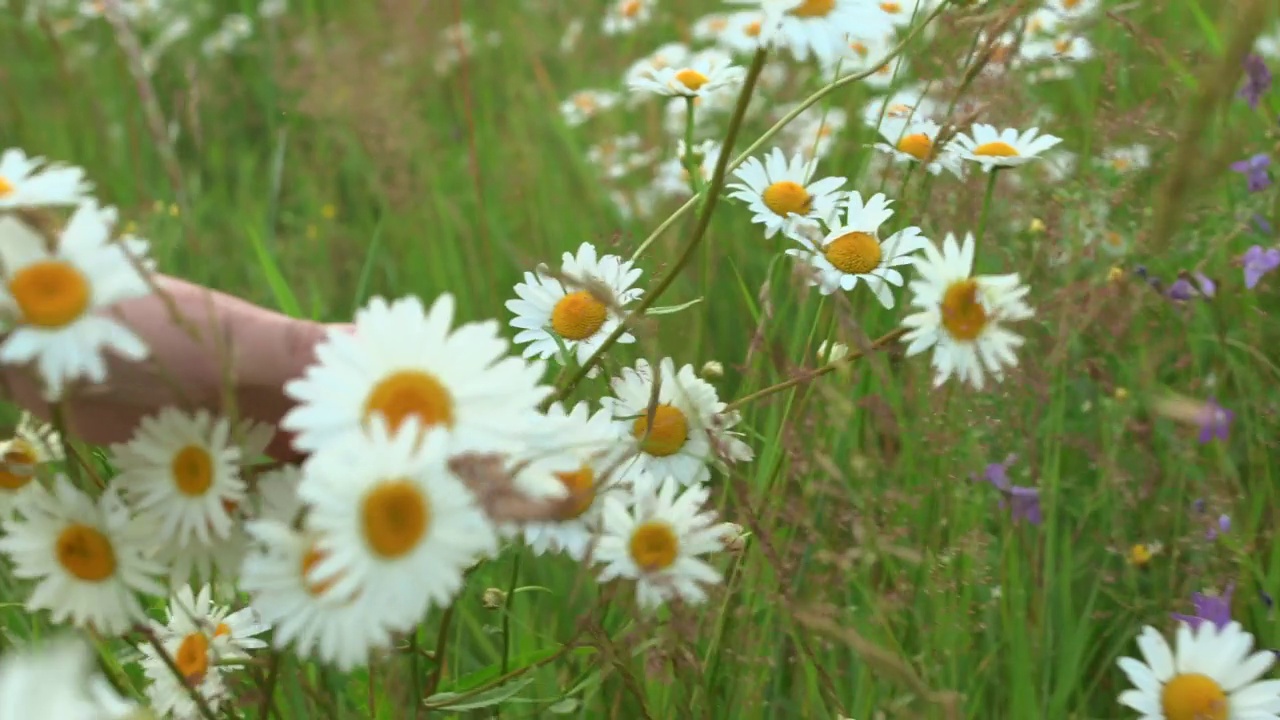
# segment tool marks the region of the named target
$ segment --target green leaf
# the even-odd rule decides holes
[[[693,306],[701,302],[703,298],[700,297],[690,301],[679,305],[654,307],[650,308],[646,311],[646,315],[663,315],[676,313]]]
[[[438,693],[427,698],[424,702],[426,706],[433,709],[470,710],[492,707],[512,698],[531,683],[535,678],[526,676],[463,699],[456,703],[449,702],[453,698],[460,698],[462,694],[452,692]]]

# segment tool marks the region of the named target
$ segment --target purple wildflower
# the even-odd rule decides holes
[[[1040,525],[1043,519],[1038,488],[1012,485],[1007,476],[1007,468],[1017,457],[1011,454],[1004,462],[987,465],[982,478],[1001,491],[1000,508],[1006,507],[1006,498],[1011,506],[1012,515],[1015,522],[1025,520],[1033,525]]]
[[[1255,193],[1266,189],[1272,184],[1268,170],[1270,163],[1270,157],[1265,153],[1259,153],[1244,159],[1235,162],[1230,165],[1231,170],[1246,176],[1249,191]]]
[[[1216,283],[1204,274],[1198,271],[1193,274],[1182,271],[1175,282],[1171,284],[1165,293],[1168,298],[1175,301],[1186,301],[1198,297],[1213,298],[1216,293]]]
[[[1209,622],[1219,629],[1231,622],[1231,601],[1234,590],[1234,582],[1226,587],[1220,596],[1207,596],[1199,592],[1193,593],[1192,598],[1194,609],[1194,615],[1189,615],[1178,613],[1171,613],[1174,619],[1188,624],[1193,630],[1197,630],[1202,622]]]
[[[1274,248],[1264,248],[1260,245],[1254,245],[1245,252],[1242,258],[1246,288],[1253,289],[1264,275],[1280,267],[1280,249]]]
[[[1245,99],[1251,109],[1256,109],[1263,95],[1270,89],[1272,82],[1272,76],[1262,56],[1250,53],[1244,60],[1245,80],[1243,87],[1239,90],[1238,97]]]
[[[1271,236],[1274,232],[1274,228],[1270,222],[1265,217],[1259,213],[1254,213],[1252,216],[1252,221],[1256,229],[1262,234],[1266,236]]]
[[[1234,412],[1224,408],[1214,398],[1210,397],[1201,412],[1200,421],[1200,431],[1198,439],[1201,444],[1206,444],[1212,441],[1215,437],[1225,441],[1228,437],[1229,427],[1234,417]]]
[[[1229,515],[1221,514],[1217,520],[1216,525],[1209,527],[1206,532],[1206,539],[1211,541],[1216,539],[1220,534],[1224,534],[1230,531],[1231,525],[1231,519]]]

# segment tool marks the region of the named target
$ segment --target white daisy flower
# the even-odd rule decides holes
[[[0,538],[0,550],[11,558],[14,576],[38,581],[25,604],[29,611],[48,609],[55,623],[67,621],[109,635],[124,633],[132,623],[146,618],[136,593],[164,594],[164,587],[154,579],[164,569],[146,556],[155,545],[155,525],[131,517],[126,506],[110,488],[96,501],[75,488],[63,475],[56,478],[53,490],[31,493],[18,508],[23,517],[3,522],[4,536]]]
[[[38,420],[27,412],[23,414],[13,437],[0,443],[0,520],[10,517],[14,508],[24,496],[41,488],[38,479],[42,468],[49,463],[63,461],[63,453],[61,437],[53,427]]]
[[[78,637],[67,635],[60,635],[39,645],[29,646],[7,652],[0,659],[0,718],[7,720],[43,719],[50,720],[125,720],[138,717],[139,708],[135,703],[122,697],[99,671],[96,655],[89,643]]]
[[[230,443],[230,421],[225,418],[216,418],[203,409],[191,415],[171,406],[143,419],[129,442],[115,445],[111,448],[119,473],[115,481],[139,512],[154,517],[162,534],[161,543],[197,541],[207,545],[230,534],[232,520],[227,504],[239,504],[245,497],[245,486],[239,471],[240,449]]]
[[[228,608],[212,603],[212,589],[206,584],[196,596],[188,585],[180,588],[169,604],[167,624],[151,623],[154,632],[180,675],[174,675],[156,648],[147,641],[137,647],[143,656],[141,664],[148,679],[147,696],[156,710],[178,718],[200,718],[198,707],[188,688],[189,683],[212,710],[218,710],[230,696],[222,675],[233,666],[247,659],[249,650],[266,647],[266,643],[255,637],[269,628],[257,619],[257,613],[250,607],[231,614]]]
[[[922,163],[927,172],[938,176],[944,169],[957,177],[963,177],[962,158],[951,141],[939,149],[936,144],[942,129],[937,123],[927,119],[899,119],[886,117],[880,125],[879,132],[886,142],[876,143],[874,147],[887,154],[897,163]]]
[[[40,235],[13,217],[0,217],[0,319],[6,315],[15,319],[16,326],[0,346],[0,362],[19,365],[35,361],[50,401],[60,399],[67,382],[84,377],[95,383],[104,382],[108,371],[101,351],[108,349],[130,361],[146,358],[148,350],[139,337],[122,324],[98,311],[120,301],[149,294],[148,285],[128,256],[141,257],[146,250],[146,242],[111,243],[108,236],[115,219],[115,210],[101,208],[91,201],[79,206],[60,235],[57,249],[50,253]]]
[[[551,405],[547,414],[549,434],[545,443],[554,443],[556,448],[577,458],[579,465],[575,471],[556,473],[568,495],[557,505],[558,515],[554,521],[525,524],[522,530],[525,541],[534,553],[562,552],[581,562],[587,557],[593,537],[598,533],[602,508],[607,497],[629,497],[629,490],[616,473],[626,452],[629,438],[622,435],[611,414],[604,409],[591,413],[586,402],[580,402],[568,412],[558,403]]]
[[[1258,37],[1254,46],[1254,51],[1265,58],[1269,59],[1280,58],[1280,27],[1276,27],[1270,31]]]
[[[837,210],[838,196],[837,192],[847,179],[843,177],[828,177],[811,182],[817,164],[796,154],[789,162],[780,148],[774,148],[763,162],[757,158],[748,158],[734,174],[741,182],[729,184],[729,197],[745,202],[754,214],[752,222],[765,225],[765,238],[771,238],[780,231],[789,238],[798,239],[803,237],[800,227],[815,227],[821,222],[828,222]]]
[[[845,110],[838,108],[823,108],[814,106],[805,110],[780,132],[780,141],[790,152],[800,154],[810,161],[827,156],[834,147],[835,141],[848,122],[848,115]],[[777,109],[775,116],[778,120],[795,106],[785,106]]]
[[[656,149],[641,151],[643,142],[638,134],[631,133],[614,138],[610,138],[589,147],[586,154],[588,162],[597,167],[605,178],[615,180],[623,177],[642,167],[650,165],[658,154]]]
[[[668,96],[678,96],[687,98],[700,97],[716,91],[734,87],[741,84],[745,75],[743,68],[732,64],[732,57],[726,52],[716,49],[702,51],[690,57],[687,63],[644,72],[632,80],[629,86],[632,91]]]
[[[712,13],[701,17],[692,24],[690,31],[693,39],[702,42],[716,42],[729,27],[729,16],[724,13]]]
[[[646,23],[651,19],[656,0],[613,0],[602,23],[602,30],[607,35],[615,35],[629,33]]]
[[[643,608],[653,608],[672,598],[692,603],[700,603],[707,598],[704,586],[720,583],[721,575],[698,556],[722,550],[724,538],[730,527],[717,522],[714,511],[701,511],[710,492],[702,485],[680,490],[680,484],[668,476],[659,487],[638,488],[631,507],[618,498],[608,498],[604,505],[603,532],[597,543],[595,558],[603,567],[598,578],[602,583],[621,577],[635,580],[638,604]]]
[[[870,101],[865,107],[862,114],[865,124],[874,128],[879,128],[883,120],[889,119],[910,121],[915,120],[936,120],[945,108],[935,101],[929,98],[918,88],[903,88],[888,96]]]
[[[1143,720],[1213,719],[1220,720],[1280,720],[1280,680],[1261,680],[1276,661],[1276,655],[1268,650],[1253,651],[1254,637],[1233,621],[1220,628],[1211,622],[1202,622],[1195,631],[1187,623],[1179,623],[1176,635],[1176,649],[1171,649],[1164,637],[1153,627],[1145,626],[1137,641],[1143,660],[1123,656],[1117,664],[1136,688],[1122,692],[1118,702],[1141,713]]]
[[[305,505],[298,495],[298,489],[302,476],[301,468],[293,465],[285,465],[276,469],[259,474],[254,485],[254,496],[257,500],[256,507],[247,511],[247,514],[255,519],[276,519],[291,524]]]
[[[973,125],[971,134],[959,133],[956,137],[956,143],[960,146],[963,157],[979,164],[986,173],[998,168],[1016,167],[1032,161],[1045,151],[1059,144],[1062,140],[1058,137],[1046,134],[1040,136],[1038,128],[1031,128],[1021,133],[1011,128],[1000,131],[990,125],[978,123]]]
[[[843,51],[847,36],[864,29],[878,20],[874,8],[861,0],[728,0],[732,3],[758,6],[763,13],[761,37],[763,43],[788,50],[796,60],[803,62],[812,56],[820,61],[830,60]]]
[[[456,450],[502,451],[505,439],[519,434],[524,418],[536,419],[537,407],[551,389],[539,383],[545,366],[540,362],[529,363],[506,355],[509,346],[499,335],[495,320],[464,324],[451,330],[455,306],[453,295],[441,295],[428,311],[418,298],[410,296],[389,303],[381,297],[374,298],[354,317],[354,332],[335,330],[316,348],[317,362],[300,378],[285,384],[285,393],[298,403],[281,421],[281,428],[296,433],[293,443],[301,452],[314,453],[330,450],[343,441],[357,441],[364,437],[373,417],[382,416],[393,430],[412,417],[423,430],[437,426],[448,428]]]
[[[937,4],[935,0],[882,0],[875,5],[884,21],[888,23],[892,28],[897,29],[909,27],[912,23],[921,20]]]
[[[860,193],[855,191],[848,195],[845,219],[834,226],[819,243],[804,241],[805,249],[794,248],[786,250],[786,254],[800,258],[810,264],[814,272],[809,281],[810,285],[818,287],[821,294],[828,295],[840,290],[852,291],[861,279],[886,309],[895,306],[891,286],[901,287],[904,281],[900,271],[893,268],[913,263],[912,255],[924,248],[928,242],[917,227],[906,227],[881,241],[879,227],[895,213],[888,206],[892,203],[881,192],[864,201]]]
[[[941,251],[931,242],[925,246],[925,256],[914,260],[920,278],[908,284],[913,295],[912,304],[920,310],[902,320],[909,330],[902,340],[909,343],[905,354],[910,357],[933,347],[932,365],[936,372],[935,385],[940,385],[953,375],[979,389],[984,386],[984,369],[1000,382],[1004,366],[1017,367],[1017,358],[1013,351],[1023,343],[1023,339],[1004,328],[1005,323],[1030,318],[1034,313],[1024,300],[1029,291],[1016,274],[992,276],[973,276],[974,237],[967,233],[962,245],[958,245],[954,236],[947,234]]]
[[[648,78],[660,71],[686,65],[693,53],[687,44],[676,42],[670,42],[662,45],[648,55],[632,63],[625,72],[623,78],[623,85],[629,87],[643,78]],[[640,99],[633,96],[632,101]]]
[[[312,571],[328,555],[319,549],[317,534],[295,531],[288,523],[273,519],[249,521],[246,529],[259,544],[244,560],[238,586],[251,595],[251,605],[273,629],[272,642],[277,649],[293,648],[301,657],[313,657],[347,671],[366,663],[371,651],[389,648],[393,636],[380,616],[378,608],[370,606],[360,590],[336,593],[333,580],[320,582],[311,578]]]
[[[1094,49],[1087,37],[1075,35],[1059,35],[1038,39],[1027,39],[1020,45],[1019,52],[1021,58],[1029,62],[1048,60],[1063,63],[1081,62],[1094,57]]]
[[[761,37],[765,15],[760,9],[734,12],[727,15],[726,20],[726,27],[716,40],[718,45],[736,55],[749,56],[755,54],[761,46]]]
[[[572,127],[581,125],[600,113],[613,107],[618,103],[619,95],[611,91],[599,90],[582,90],[575,93],[561,103],[560,108],[561,113],[567,123]]]
[[[1150,148],[1143,144],[1135,144],[1131,145],[1111,148],[1104,150],[1100,159],[1101,163],[1120,173],[1124,173],[1144,170],[1150,166],[1151,158]]]
[[[1100,0],[1046,0],[1045,8],[1066,18],[1073,19],[1080,18],[1091,14],[1100,7]]]
[[[305,526],[319,536],[318,548],[325,556],[308,575],[313,582],[334,582],[333,591],[339,595],[359,591],[364,602],[395,630],[405,631],[417,624],[432,606],[447,607],[462,587],[463,573],[481,557],[497,551],[496,532],[466,485],[449,469],[449,433],[437,428],[423,435],[416,417],[405,422],[398,432],[390,431],[380,417],[373,420],[369,438],[347,456],[327,460],[316,455],[308,460],[298,494],[309,507]]]
[[[623,464],[623,477],[637,482],[633,476],[644,474],[655,480],[669,476],[689,485],[705,482],[711,476],[707,465],[713,458],[712,431],[726,432],[730,425],[715,419],[727,407],[718,398],[715,388],[697,375],[693,365],[685,365],[677,371],[671,358],[664,358],[659,365],[657,402],[650,415],[650,404],[653,394],[654,374],[646,359],[638,360],[634,368],[625,368],[611,382],[613,396],[602,399],[602,407],[609,411],[620,431],[639,443],[637,455]]]
[[[642,270],[617,255],[598,256],[596,248],[590,243],[583,242],[575,254],[563,253],[559,277],[551,277],[540,269],[524,273],[524,281],[513,288],[518,298],[506,301],[506,308],[515,315],[510,324],[519,331],[513,340],[517,344],[528,343],[523,352],[525,358],[556,358],[564,363],[562,348],[571,353],[578,363],[585,363],[617,328],[623,318],[619,311],[642,296],[642,289],[632,287],[641,276]],[[618,338],[618,343],[634,343],[634,336],[626,332]]]
[[[663,196],[690,197],[693,193],[688,170],[685,166],[686,147],[684,141],[677,141],[677,156],[658,165],[655,169],[655,176],[651,186]],[[698,165],[697,169],[700,181],[704,183],[709,182],[714,173],[714,169],[719,157],[722,144],[713,140],[706,140],[695,145],[694,151],[698,158]]]
[[[84,173],[81,168],[49,163],[42,157],[28,157],[21,149],[11,148],[0,154],[0,210],[25,207],[58,206],[75,206],[89,198],[93,186],[84,179]]]

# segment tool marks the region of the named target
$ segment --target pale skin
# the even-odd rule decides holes
[[[350,329],[350,324],[331,325],[290,317],[213,290],[169,276],[153,275],[158,293],[116,304],[107,311],[137,334],[150,350],[150,356],[142,362],[129,362],[109,354],[109,376],[102,385],[77,384],[69,394],[64,413],[68,431],[75,437],[92,444],[105,445],[129,440],[141,419],[171,405],[188,410],[206,409],[217,414],[226,411],[229,387],[236,417],[276,425],[293,404],[282,389],[287,382],[302,375],[315,358],[314,350],[330,329]],[[0,387],[14,403],[47,421],[53,416],[52,407],[43,399],[40,383],[29,368],[0,366]],[[277,432],[267,453],[278,461],[296,462],[302,459],[287,433]],[[186,319],[179,324],[174,315]]]

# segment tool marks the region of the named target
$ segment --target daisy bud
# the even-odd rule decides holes
[[[486,609],[495,610],[504,607],[506,602],[506,594],[503,590],[496,588],[487,588],[482,595],[482,604]]]

